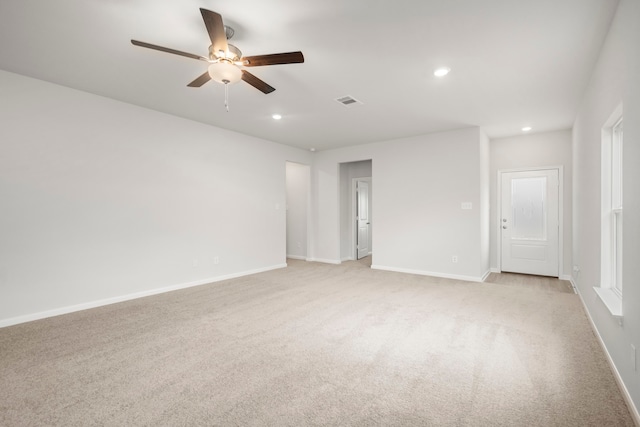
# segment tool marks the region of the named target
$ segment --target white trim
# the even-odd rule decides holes
[[[286,263],[271,266],[222,276],[210,278],[144,291],[79,304],[16,317],[0,320],[0,328],[51,317],[99,307],[117,303],[150,296],[173,291],[212,283],[245,276],[268,271],[287,267]]]
[[[483,282],[485,282],[489,276],[492,272],[491,269],[490,269],[485,272],[485,273],[482,277],[480,281]]]
[[[343,257],[341,258],[341,262],[350,261],[354,261],[355,259],[351,256],[347,256],[349,257]]]
[[[633,420],[637,426],[640,426],[640,413],[635,405],[629,392],[625,385],[623,380],[595,324],[587,306],[584,301],[580,292],[577,292],[591,326],[593,332],[605,355],[616,382],[626,403]]]
[[[573,277],[570,275],[562,275],[558,278],[561,280],[569,281],[572,288],[573,293],[577,293],[576,287],[573,281]]]
[[[612,288],[604,287],[593,287],[595,292],[607,308],[611,315],[619,321],[621,321],[623,317],[622,300],[616,293]]]
[[[371,269],[403,273],[420,275],[438,277],[450,279],[467,281],[474,282],[481,282],[484,280],[483,277],[475,276],[457,275],[444,273],[432,272],[420,270],[408,269],[392,267],[377,265],[372,265]],[[484,275],[487,276],[489,272]]]
[[[623,121],[623,106],[619,104],[603,126],[601,130],[601,168],[600,172],[601,192],[601,212],[600,283],[599,288],[602,290],[596,292],[614,317],[622,317],[622,299],[622,289],[618,287],[616,275],[617,271],[617,261],[618,257],[615,245],[617,237],[614,232],[614,225],[618,226],[621,232],[623,227],[621,219],[622,207],[613,207],[613,176],[615,168],[612,163],[613,159],[615,138],[615,129]]]
[[[501,272],[502,244],[501,226],[502,190],[501,179],[503,173],[552,170],[558,170],[558,253],[558,277],[563,276],[564,260],[564,167],[563,165],[557,165],[555,166],[519,168],[507,169],[501,169],[497,171],[497,187],[496,194],[497,198],[496,207],[497,217],[495,218],[497,222],[496,232],[497,252],[496,260],[497,264],[497,272]]]
[[[342,263],[342,261],[340,260],[325,259],[317,258],[308,258],[307,261],[314,262],[324,263],[338,265]]]
[[[571,275],[569,280],[575,294],[578,294],[577,286],[573,277]]]
[[[290,259],[301,260],[307,261],[308,260],[307,257],[303,256],[295,255],[291,255],[287,254],[286,257],[286,258]]]

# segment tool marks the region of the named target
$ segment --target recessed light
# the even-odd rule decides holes
[[[532,127],[528,126],[524,127],[522,129],[523,132],[528,132],[532,130]]]
[[[273,114],[272,117],[275,120],[279,120],[283,117],[279,114]]]
[[[317,150],[314,148],[310,148],[311,153],[312,152],[315,152]]]
[[[450,71],[450,68],[444,67],[442,67],[435,70],[434,71],[434,76],[439,77],[443,77],[447,75]]]

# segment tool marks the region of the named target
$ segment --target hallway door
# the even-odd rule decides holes
[[[369,206],[369,183],[366,181],[362,181],[358,180],[356,183],[356,195],[357,199],[356,208],[357,238],[357,259],[360,259],[369,255],[370,249],[370,229]]]

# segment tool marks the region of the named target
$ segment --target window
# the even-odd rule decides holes
[[[621,118],[613,128],[611,150],[611,203],[610,207],[611,239],[611,275],[610,282],[612,290],[620,297],[622,296],[622,230],[623,226],[622,221],[622,155],[623,123]]]
[[[622,109],[620,106],[607,122],[602,131],[601,202],[602,208],[601,241],[601,283],[595,290],[612,314],[617,317],[622,317],[623,273],[623,158],[623,124]]]

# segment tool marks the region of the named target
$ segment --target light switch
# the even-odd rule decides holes
[[[470,202],[465,202],[461,203],[461,209],[466,210],[471,210],[472,208],[472,203]]]

